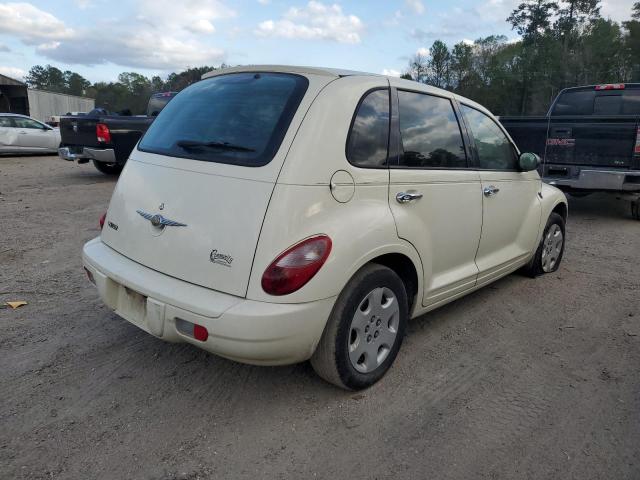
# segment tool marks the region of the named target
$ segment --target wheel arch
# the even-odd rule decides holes
[[[371,259],[368,263],[374,263],[382,265],[394,271],[402,281],[407,292],[407,297],[409,301],[408,309],[410,313],[417,303],[417,300],[420,282],[417,268],[412,260],[407,256],[401,253],[387,253]]]

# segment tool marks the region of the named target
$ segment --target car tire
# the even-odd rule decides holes
[[[640,220],[640,201],[632,201],[631,204],[631,212],[632,218],[636,220]]]
[[[358,271],[347,284],[339,296],[333,308],[319,343],[311,359],[311,364],[318,375],[330,383],[348,390],[359,390],[371,386],[383,377],[393,363],[401,346],[408,321],[408,304],[405,286],[400,278],[393,270],[379,264],[368,264]]]
[[[555,272],[559,267],[564,253],[565,239],[565,222],[562,216],[556,213],[551,213],[548,219],[539,245],[534,256],[531,261],[525,268],[525,273],[532,277],[536,277],[548,273]]]
[[[123,169],[122,165],[106,163],[104,162],[99,162],[93,159],[93,163],[96,169],[102,173],[108,175],[119,175]]]

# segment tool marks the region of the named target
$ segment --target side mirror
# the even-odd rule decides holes
[[[522,153],[519,158],[519,166],[521,170],[525,172],[535,170],[541,163],[541,159],[537,154],[533,153]]]

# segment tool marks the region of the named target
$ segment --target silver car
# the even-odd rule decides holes
[[[56,153],[60,143],[60,133],[58,129],[55,129],[43,123],[24,115],[5,113],[0,113],[0,153],[32,153],[49,152]]]

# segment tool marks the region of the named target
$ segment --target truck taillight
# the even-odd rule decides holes
[[[596,91],[609,90],[624,90],[625,88],[625,84],[621,83],[617,83],[619,84],[605,84],[597,85],[595,88]]]
[[[635,143],[634,152],[635,155],[640,155],[640,126],[637,130]]]
[[[111,135],[109,129],[107,125],[102,123],[97,123],[96,125],[96,129],[97,141],[99,142],[110,143],[111,141]]]
[[[331,239],[326,235],[319,235],[307,239],[291,247],[277,257],[268,267],[263,274],[261,284],[264,291],[269,294],[277,296],[291,293],[303,287],[315,275],[325,262],[331,250],[332,244]]]

